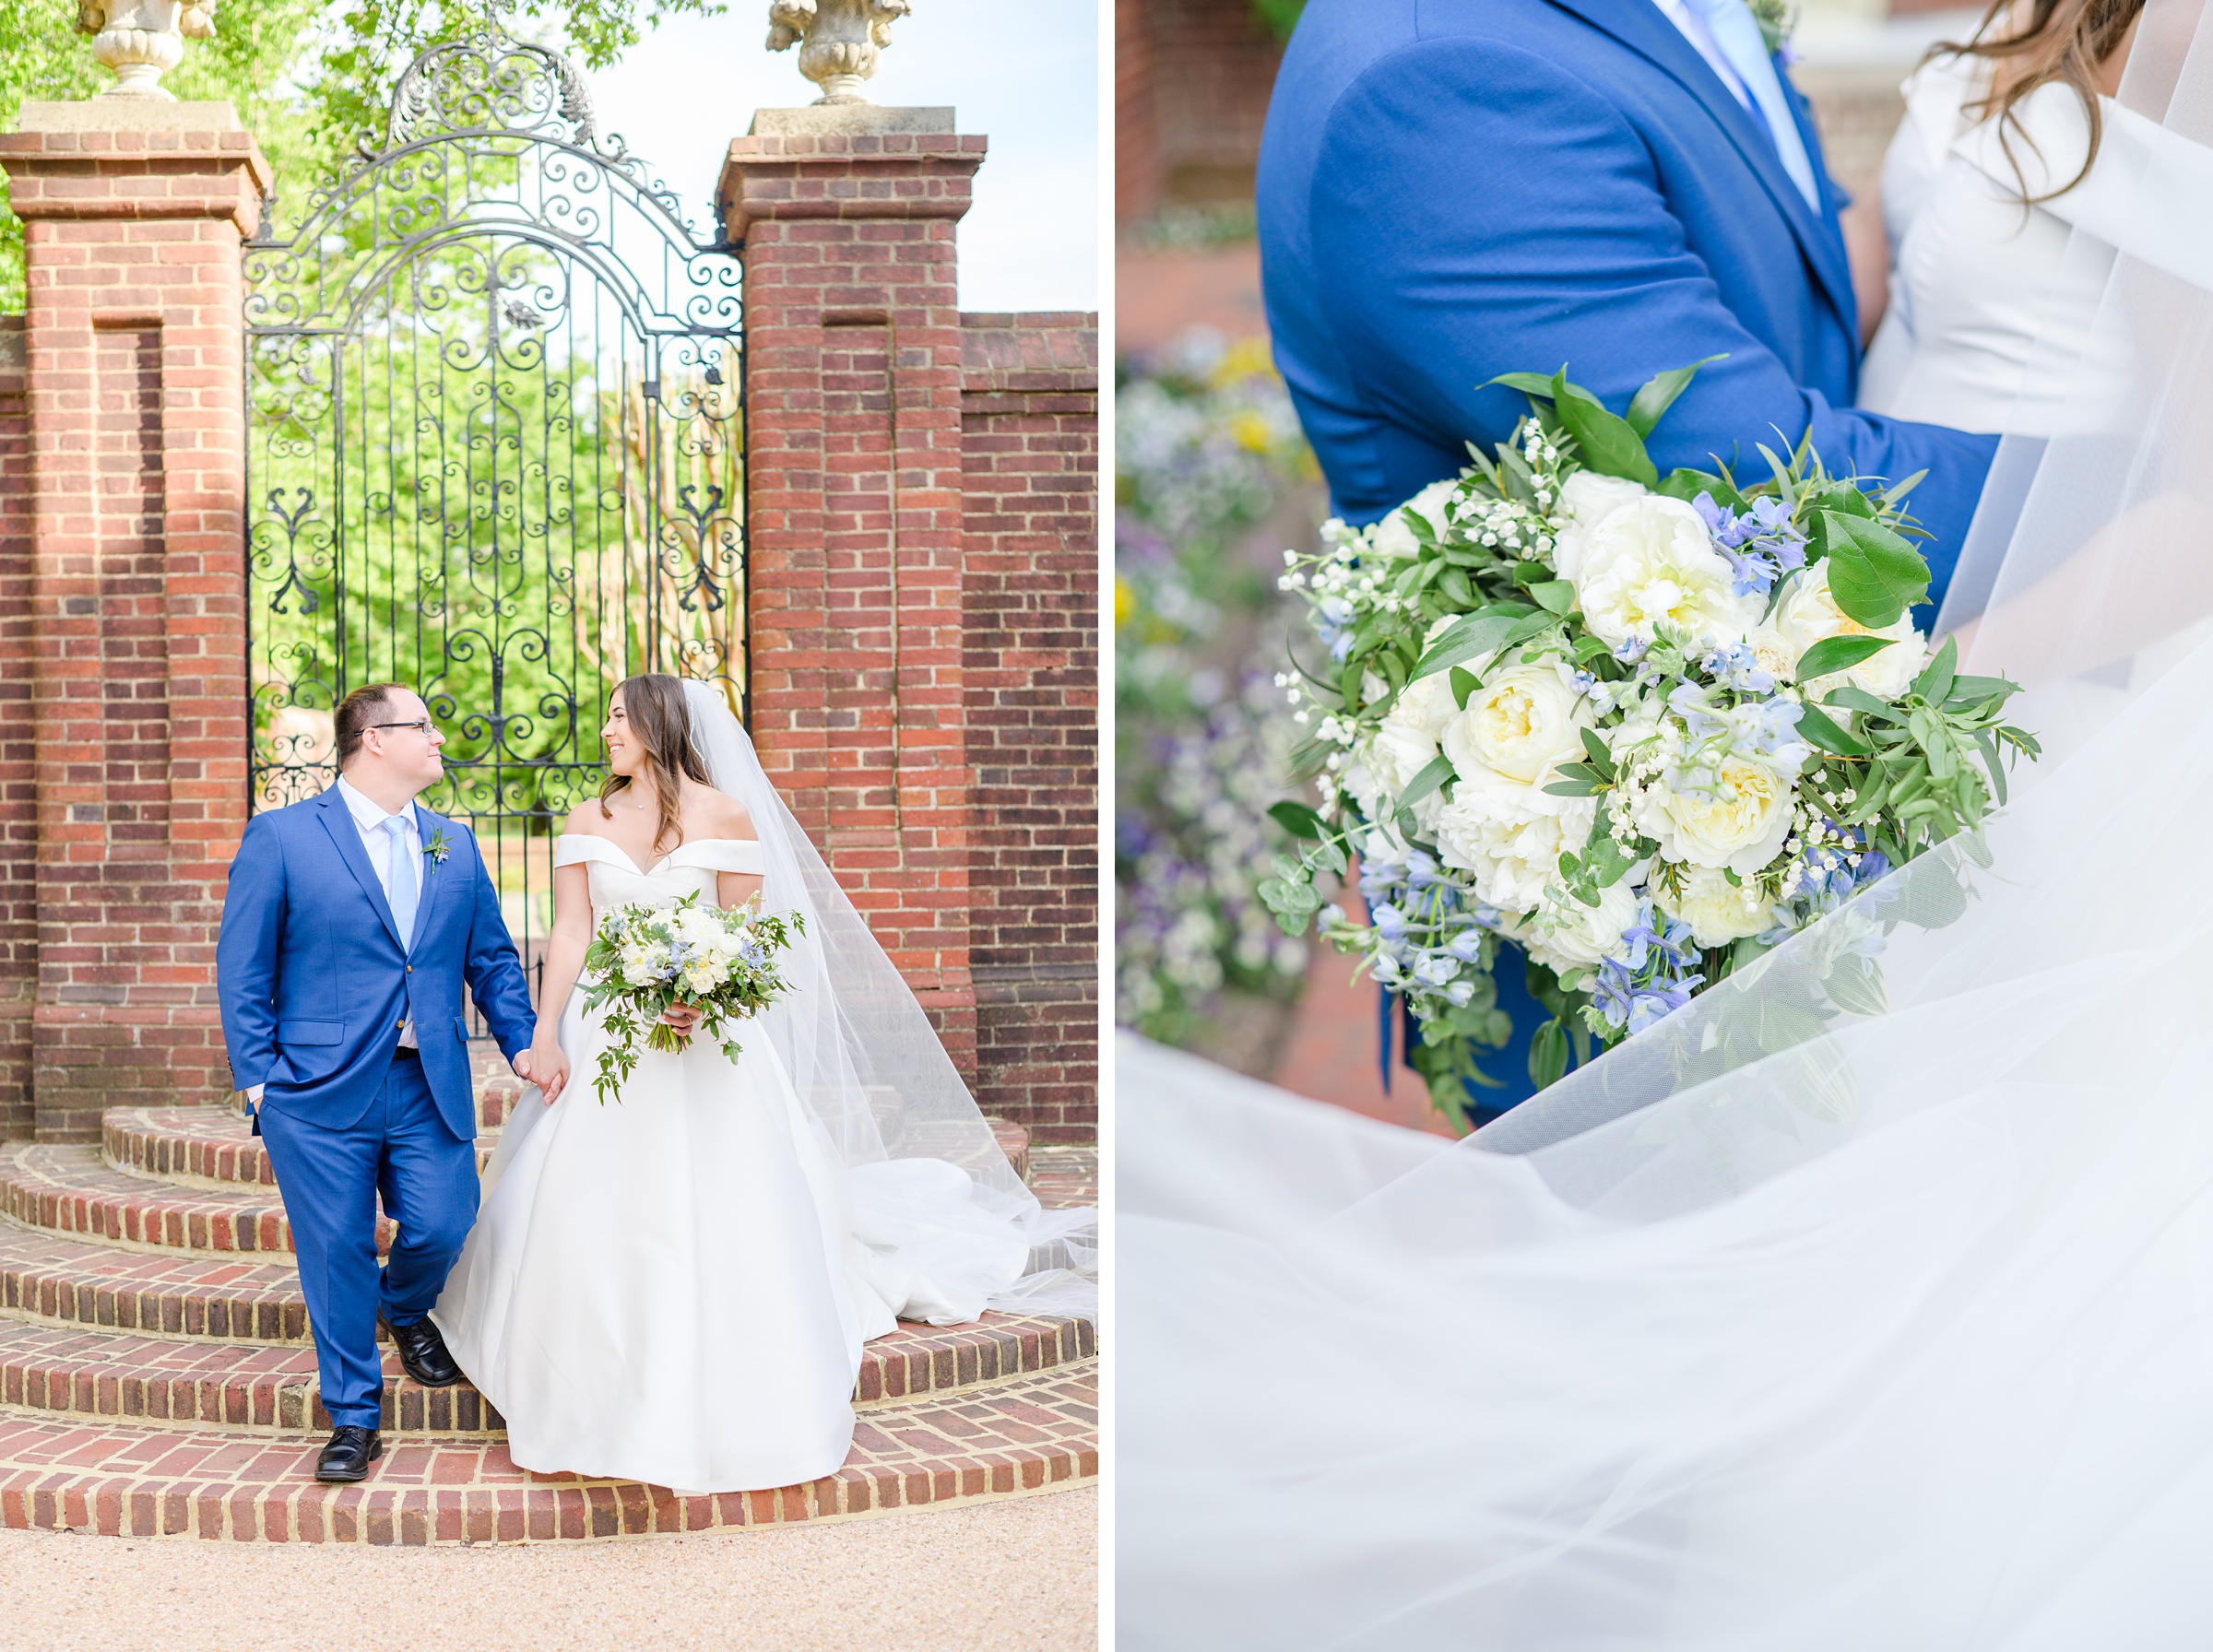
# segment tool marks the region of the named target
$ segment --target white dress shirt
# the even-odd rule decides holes
[[[1686,6],[1684,0],[1653,0],[1656,6],[1705,60],[1722,82],[1746,109],[1757,116],[1759,112],[1736,70],[1730,65],[1703,18]]]
[[[340,776],[336,785],[359,832],[365,854],[389,905],[391,895],[390,859],[393,846],[385,823],[395,818],[402,820],[402,837],[408,853],[415,857],[418,869],[417,914],[419,917],[428,879],[422,876],[422,847],[412,801],[395,817]],[[405,1048],[420,1047],[411,1017],[399,1032],[398,1045]],[[411,943],[411,936],[401,937],[403,948]]]

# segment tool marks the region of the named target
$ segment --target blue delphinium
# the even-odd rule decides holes
[[[1705,982],[1698,951],[1688,923],[1665,918],[1649,900],[1641,903],[1638,922],[1624,934],[1623,950],[1601,962],[1592,991],[1594,1007],[1610,1028],[1635,1035],[1688,1002],[1694,991]]]
[[[1805,536],[1791,522],[1792,507],[1780,498],[1763,496],[1752,501],[1748,510],[1739,513],[1719,504],[1703,490],[1692,502],[1721,555],[1731,564],[1734,576],[1733,594],[1739,596],[1769,595],[1778,577],[1805,566]]]

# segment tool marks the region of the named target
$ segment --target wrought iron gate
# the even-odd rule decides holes
[[[633,670],[664,669],[717,682],[742,715],[746,667],[740,269],[733,247],[698,242],[673,195],[617,141],[597,136],[586,83],[568,59],[505,33],[497,8],[481,36],[425,51],[396,84],[386,130],[281,239],[266,228],[245,252],[250,505],[247,528],[252,807],[267,809],[315,794],[334,779],[330,711],[352,687],[386,678],[417,685],[446,738],[446,782],[424,802],[473,825],[494,872],[511,927],[534,968],[550,912],[550,837],[562,815],[601,783],[600,733],[611,688]]]

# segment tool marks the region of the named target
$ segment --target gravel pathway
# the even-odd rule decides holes
[[[0,1572],[7,1580],[0,1647],[55,1652],[138,1645],[173,1652],[325,1652],[335,1645],[464,1646],[471,1652],[657,1639],[674,1647],[881,1652],[1088,1652],[1096,1646],[1096,1493],[1091,1488],[934,1512],[762,1531],[543,1546],[407,1549],[133,1540],[0,1530]]]

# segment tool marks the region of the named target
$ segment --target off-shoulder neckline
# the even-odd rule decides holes
[[[649,867],[640,867],[631,855],[612,839],[602,834],[562,832],[556,835],[556,844],[564,838],[603,844],[641,877],[649,877],[667,866],[673,857],[686,849],[717,844],[758,846],[760,840],[709,838],[683,841]]]

